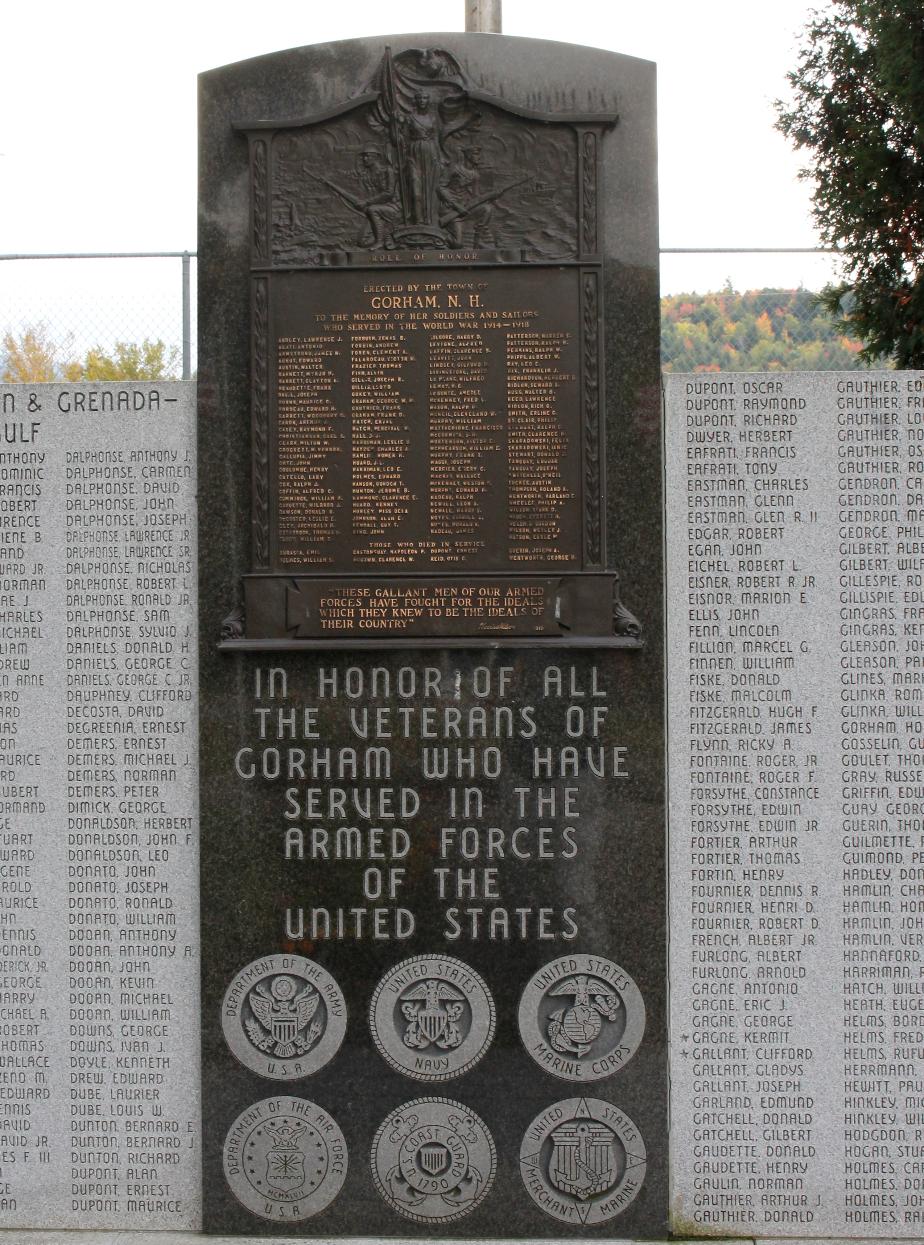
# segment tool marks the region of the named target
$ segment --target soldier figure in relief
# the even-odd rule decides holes
[[[447,224],[453,246],[463,245],[463,225],[466,220],[473,226],[472,246],[479,248],[493,243],[493,236],[490,228],[494,212],[494,200],[478,201],[482,191],[481,180],[483,152],[479,146],[470,146],[462,149],[457,160],[448,167],[441,192],[441,198],[455,214]]]
[[[364,189],[369,197],[362,203],[362,209],[368,220],[372,236],[371,249],[380,249],[385,246],[389,231],[392,225],[401,219],[401,209],[396,172],[386,155],[374,147],[368,147],[361,152],[358,159],[358,173]],[[364,232],[357,245],[364,246],[368,244],[368,233]]]

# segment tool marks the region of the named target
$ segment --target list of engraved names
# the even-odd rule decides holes
[[[920,1237],[924,1223],[924,766],[924,378],[918,373],[860,372],[670,378],[667,393],[668,548],[671,801],[674,1206],[682,1221],[704,1231],[732,1230],[742,1235]]]
[[[342,570],[570,569],[580,562],[579,468],[581,447],[578,315],[576,273],[557,271],[422,270],[408,273],[287,274],[278,276],[274,288],[275,390],[278,443],[278,537],[280,569]]]
[[[0,1227],[195,1227],[198,1220],[196,1010],[194,476],[191,393],[186,385],[17,385],[0,390],[3,436],[0,452],[0,731],[4,761],[0,791]]]

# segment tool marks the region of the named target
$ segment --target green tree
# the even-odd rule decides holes
[[[806,30],[796,69],[788,75],[793,99],[777,102],[778,128],[800,149],[812,154],[812,165],[800,175],[814,182],[813,215],[824,243],[841,250],[841,281],[822,292],[822,305],[840,319],[842,329],[863,341],[866,362],[891,356],[899,367],[924,367],[924,10],[919,0],[832,0],[825,12],[815,13]]]

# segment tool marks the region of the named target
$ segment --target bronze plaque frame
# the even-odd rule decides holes
[[[221,647],[257,649],[533,645],[640,646],[641,625],[621,603],[617,575],[606,559],[606,512],[601,150],[603,134],[619,120],[614,112],[538,112],[476,89],[449,52],[430,48],[386,53],[366,92],[308,118],[238,122],[249,146],[250,195],[252,564],[242,583],[242,605],[223,623]],[[399,319],[373,339],[409,368],[411,343],[442,325],[424,316],[501,315],[505,288],[520,308],[549,335],[567,339],[561,352],[572,371],[547,369],[574,385],[554,406],[553,434],[566,448],[535,457],[561,477],[560,506],[549,500],[553,482],[515,493],[508,369],[481,394],[496,422],[470,425],[497,431],[496,445],[463,426],[454,443],[472,478],[460,492],[473,515],[461,541],[434,537],[431,455],[409,435],[377,440],[372,457],[403,456],[406,471],[425,481],[404,508],[375,499],[376,481],[397,479],[369,468],[365,511],[356,489],[355,363],[343,362],[377,301]],[[324,390],[340,389],[340,407],[314,394],[316,418],[288,415],[296,404],[281,379],[284,367],[300,375],[324,376]],[[305,537],[288,497],[300,481],[320,517]],[[397,537],[357,544],[357,526],[370,529],[385,509]],[[531,529],[552,531],[556,547],[511,544],[510,532]],[[429,445],[431,363],[410,402],[429,396],[424,441]],[[488,445],[474,467],[459,445]],[[325,333],[343,349],[311,347]],[[440,460],[443,481],[452,467],[452,454]],[[447,320],[449,338],[458,329],[468,322]],[[329,449],[310,444],[318,428]],[[330,331],[335,317],[345,338]],[[520,477],[531,466],[520,456]]]

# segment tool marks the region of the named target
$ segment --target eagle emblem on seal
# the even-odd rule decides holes
[[[547,1035],[553,1049],[582,1057],[588,1053],[602,1029],[604,1019],[616,1021],[620,1004],[617,993],[607,983],[584,974],[577,974],[549,991],[549,995],[570,997],[573,1001],[572,1006],[552,1013],[547,1025]]]
[[[320,995],[310,983],[300,990],[298,980],[288,975],[278,975],[270,981],[260,981],[250,992],[247,999],[251,1015],[244,1023],[249,1039],[257,1048],[280,1058],[287,1058],[306,1053],[320,1037],[323,1027],[319,1020],[312,1021],[320,1001]]]
[[[401,999],[401,1009],[405,1020],[409,1022],[403,1037],[404,1044],[412,1049],[425,1049],[432,1044],[443,1050],[452,1050],[460,1045],[464,1037],[461,1026],[465,997],[461,992],[442,980],[429,979],[405,992]]]

